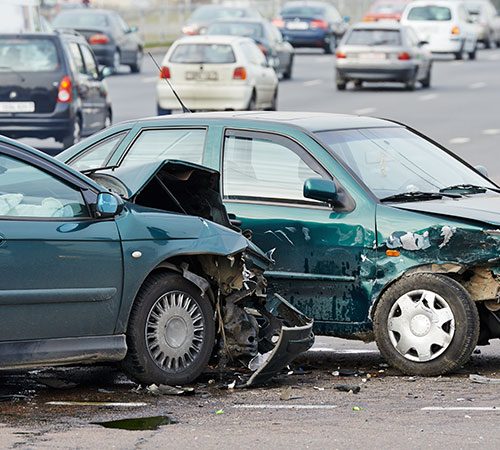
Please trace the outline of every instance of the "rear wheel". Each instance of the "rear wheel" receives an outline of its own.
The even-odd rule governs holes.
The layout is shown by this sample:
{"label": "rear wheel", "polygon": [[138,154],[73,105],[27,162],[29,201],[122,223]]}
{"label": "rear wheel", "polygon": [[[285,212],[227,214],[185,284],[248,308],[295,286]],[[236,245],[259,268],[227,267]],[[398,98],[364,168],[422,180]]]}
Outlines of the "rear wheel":
{"label": "rear wheel", "polygon": [[431,84],[431,73],[432,65],[429,65],[428,71],[427,72],[425,78],[421,80],[422,87],[427,88],[429,88]]}
{"label": "rear wheel", "polygon": [[73,126],[72,126],[69,134],[63,138],[62,142],[64,149],[68,148],[77,143],[81,140],[82,126],[80,117],[76,116],[74,120]]}
{"label": "rear wheel", "polygon": [[286,70],[283,74],[283,79],[287,79],[287,80],[292,78],[292,74],[294,58],[293,55],[292,55],[288,66]]}
{"label": "rear wheel", "polygon": [[158,116],[165,115],[170,115],[172,114],[172,110],[170,109],[166,109],[162,108],[158,103],[157,106],[157,114]]}
{"label": "rear wheel", "polygon": [[364,83],[360,80],[356,80],[355,82],[354,80],[354,86],[357,88],[362,88],[363,84]]}
{"label": "rear wheel", "polygon": [[277,104],[278,92],[278,88],[276,88],[275,93],[274,93],[271,105],[268,109],[268,110],[272,111],[276,111],[277,109]]}
{"label": "rear wheel", "polygon": [[110,110],[108,110],[106,114],[105,120],[103,125],[103,129],[105,129],[111,126],[112,122],[112,114]]}
{"label": "rear wheel", "polygon": [[144,284],[138,294],[130,315],[127,333],[127,355],[123,363],[124,368],[131,377],[142,383],[150,383],[176,385],[189,383],[196,379],[206,367],[215,343],[215,333],[214,310],[208,298],[202,297],[198,288],[179,275],[175,274],[152,275]]}
{"label": "rear wheel", "polygon": [[416,86],[416,76],[417,78],[416,69],[415,71],[405,83],[405,86],[406,90],[410,91],[414,91]]}
{"label": "rear wheel", "polygon": [[381,298],[374,315],[374,329],[377,345],[384,358],[391,364],[406,374],[426,376],[440,375],[459,368],[468,360],[477,343],[479,334],[479,318],[476,306],[465,289],[456,281],[443,275],[427,273],[420,273],[403,277],[388,288]]}
{"label": "rear wheel", "polygon": [[246,109],[249,111],[254,111],[257,109],[256,94],[254,90]]}
{"label": "rear wheel", "polygon": [[346,89],[347,83],[345,79],[337,72],[336,77],[336,86],[337,90],[342,91],[343,91]]}
{"label": "rear wheel", "polygon": [[140,49],[139,48],[136,54],[136,61],[135,63],[130,65],[131,72],[134,73],[140,73],[142,67],[143,55],[143,51]]}

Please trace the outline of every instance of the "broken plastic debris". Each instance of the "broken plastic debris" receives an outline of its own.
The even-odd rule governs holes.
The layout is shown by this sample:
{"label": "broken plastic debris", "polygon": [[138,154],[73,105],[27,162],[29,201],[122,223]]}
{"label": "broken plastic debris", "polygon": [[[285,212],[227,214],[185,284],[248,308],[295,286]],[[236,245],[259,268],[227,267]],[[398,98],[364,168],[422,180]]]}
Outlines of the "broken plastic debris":
{"label": "broken plastic debris", "polygon": [[332,375],[335,376],[339,376],[340,374],[340,372],[339,371],[336,371],[332,372]]}
{"label": "broken plastic debris", "polygon": [[10,401],[15,402],[22,400],[27,400],[29,397],[25,395],[19,394],[3,394],[5,395],[0,395],[0,402],[6,402]]}
{"label": "broken plastic debris", "polygon": [[216,410],[215,413],[216,415],[220,415],[224,414],[224,410],[222,409],[218,409],[220,410]]}
{"label": "broken plastic debris", "polygon": [[320,391],[324,391],[326,389],[323,387],[314,386],[314,388],[313,386],[314,390]]}
{"label": "broken plastic debris", "polygon": [[228,384],[228,389],[234,389],[236,385],[236,381],[235,379],[232,383]]}
{"label": "broken plastic debris", "polygon": [[351,409],[354,411],[361,411],[362,409],[362,408],[358,406],[355,406]]}
{"label": "broken plastic debris", "polygon": [[51,401],[45,403],[46,405],[57,406],[93,406],[116,407],[143,407],[149,404],[142,402],[104,402],[82,401]]}
{"label": "broken plastic debris", "polygon": [[282,390],[280,396],[280,400],[285,401],[296,399],[300,399],[302,397],[298,396],[293,396],[292,393],[292,386],[288,386]]}
{"label": "broken plastic debris", "polygon": [[269,352],[262,354],[260,354],[260,353],[250,360],[248,367],[251,371],[255,371],[259,369],[261,366],[265,364],[267,360],[271,357],[273,351],[269,351]]}
{"label": "broken plastic debris", "polygon": [[67,381],[62,379],[52,378],[38,378],[36,381],[39,383],[51,388],[56,389],[71,389],[79,385],[76,383]]}
{"label": "broken plastic debris", "polygon": [[500,378],[494,379],[496,378],[489,378],[484,376],[473,374],[472,373],[469,377],[470,380],[475,383],[486,384],[500,384]]}
{"label": "broken plastic debris", "polygon": [[346,392],[356,394],[360,392],[360,386],[354,385],[347,385],[343,384],[341,385],[335,385],[334,388],[335,389],[342,392]]}
{"label": "broken plastic debris", "polygon": [[147,387],[146,386],[146,391],[152,395],[175,395],[173,396],[180,395],[192,395],[195,393],[194,388],[185,387],[183,388],[160,384],[160,385],[153,384]]}

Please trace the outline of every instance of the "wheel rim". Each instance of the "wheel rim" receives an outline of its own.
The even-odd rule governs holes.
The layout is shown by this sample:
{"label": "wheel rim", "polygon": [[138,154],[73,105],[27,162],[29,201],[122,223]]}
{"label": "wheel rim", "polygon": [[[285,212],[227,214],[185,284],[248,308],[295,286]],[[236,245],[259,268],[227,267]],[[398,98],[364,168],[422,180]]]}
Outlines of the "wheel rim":
{"label": "wheel rim", "polygon": [[395,302],[390,311],[387,326],[391,342],[398,353],[409,360],[419,362],[428,362],[438,357],[448,348],[452,341],[455,329],[455,320],[452,310],[444,298],[434,292],[427,290],[417,290],[406,293]]}
{"label": "wheel rim", "polygon": [[149,354],[157,366],[164,371],[177,372],[185,369],[194,362],[201,350],[205,332],[204,319],[198,303],[188,293],[177,291],[172,291],[161,296],[153,305],[148,315],[145,332],[146,343]]}

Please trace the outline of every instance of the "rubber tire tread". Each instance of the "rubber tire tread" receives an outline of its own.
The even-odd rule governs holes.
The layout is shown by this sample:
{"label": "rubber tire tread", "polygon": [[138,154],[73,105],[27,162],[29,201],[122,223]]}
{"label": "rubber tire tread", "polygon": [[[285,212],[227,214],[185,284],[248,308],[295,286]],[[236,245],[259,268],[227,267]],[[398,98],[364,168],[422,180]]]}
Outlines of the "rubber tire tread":
{"label": "rubber tire tread", "polygon": [[[382,295],[374,313],[374,326],[375,340],[382,355],[388,363],[407,375],[430,376],[436,376],[451,372],[459,368],[467,362],[478,342],[480,325],[477,307],[463,286],[451,278],[441,274],[423,273],[417,273],[404,276],[389,287]],[[427,362],[421,363],[411,361],[405,358],[395,349],[390,340],[387,328],[387,318],[391,308],[396,300],[406,293],[417,289],[427,289],[432,290],[440,295],[447,301],[455,316],[455,334],[447,350],[437,358]]]}
{"label": "rubber tire tread", "polygon": [[[205,369],[207,365],[215,344],[215,330],[214,309],[208,298],[201,297],[200,289],[178,274],[169,273],[152,275],[145,281],[136,298],[130,314],[126,339],[128,350],[127,354],[122,364],[124,370],[135,381],[145,384],[157,384],[182,385],[194,381]],[[176,374],[166,372],[159,368],[150,356],[146,346],[144,332],[145,325],[150,309],[161,295],[172,290],[185,291],[197,301],[204,318],[205,328],[205,338],[197,358],[186,370]]]}

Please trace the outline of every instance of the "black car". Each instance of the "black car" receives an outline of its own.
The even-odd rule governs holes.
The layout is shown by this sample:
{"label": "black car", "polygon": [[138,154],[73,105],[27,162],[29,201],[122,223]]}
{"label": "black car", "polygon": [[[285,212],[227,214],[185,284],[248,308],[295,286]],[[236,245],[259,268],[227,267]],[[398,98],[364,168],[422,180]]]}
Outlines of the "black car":
{"label": "black car", "polygon": [[278,16],[272,22],[279,28],[285,39],[295,47],[304,47],[323,48],[326,53],[334,53],[337,42],[347,29],[347,25],[345,21],[334,6],[328,3],[319,1],[293,1],[285,3]]}
{"label": "black car", "polygon": [[271,66],[274,67],[277,73],[282,75],[286,79],[292,78],[291,77],[293,67],[294,49],[288,42],[284,41],[280,32],[275,26],[265,19],[227,19],[214,22],[208,26],[205,34],[212,35],[232,35],[248,37],[253,39],[257,44],[266,57]]}
{"label": "black car", "polygon": [[53,137],[67,148],[83,137],[111,125],[112,111],[106,85],[103,80],[106,74],[100,71],[92,51],[84,37],[75,33],[53,32],[55,33],[9,34],[0,34],[0,134],[15,138],[33,137],[43,139]]}
{"label": "black car", "polygon": [[116,72],[121,64],[128,65],[133,73],[140,73],[143,57],[144,44],[138,35],[136,27],[130,27],[117,12],[103,9],[81,8],[63,10],[54,19],[52,25],[59,29],[73,29],[84,35],[91,46],[100,65],[110,67]]}

